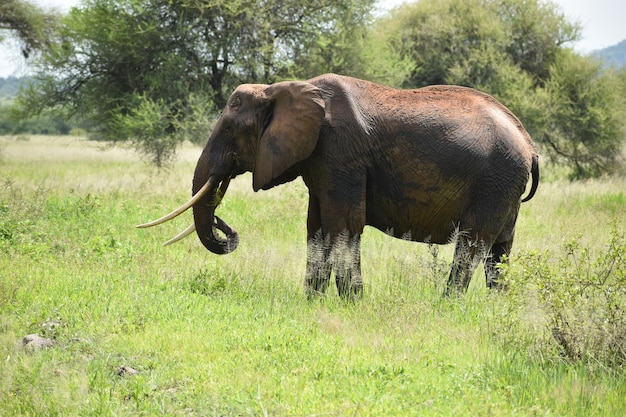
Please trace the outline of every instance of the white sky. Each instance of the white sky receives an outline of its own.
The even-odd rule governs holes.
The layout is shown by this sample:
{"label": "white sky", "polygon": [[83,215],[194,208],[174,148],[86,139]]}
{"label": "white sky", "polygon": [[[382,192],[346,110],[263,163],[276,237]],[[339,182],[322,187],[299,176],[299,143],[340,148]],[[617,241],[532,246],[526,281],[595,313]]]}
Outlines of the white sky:
{"label": "white sky", "polygon": [[[575,46],[578,51],[585,53],[615,45],[626,38],[626,1],[622,0],[552,0],[560,6],[570,21],[579,21],[583,26],[582,39]],[[27,64],[20,54],[18,46],[8,40],[0,45],[0,77],[24,75],[27,70]],[[55,7],[63,11],[68,11],[71,7],[79,4],[81,0],[30,0],[40,6],[49,7]],[[404,2],[404,0],[379,0],[379,8],[388,9]],[[412,2],[416,0],[409,0],[405,2]]]}

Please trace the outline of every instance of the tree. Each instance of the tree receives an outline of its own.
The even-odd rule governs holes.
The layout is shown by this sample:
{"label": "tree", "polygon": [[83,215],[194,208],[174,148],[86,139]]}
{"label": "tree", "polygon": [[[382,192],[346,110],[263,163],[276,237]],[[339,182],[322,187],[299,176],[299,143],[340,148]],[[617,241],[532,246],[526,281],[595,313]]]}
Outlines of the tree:
{"label": "tree", "polygon": [[294,44],[293,49],[294,53],[290,62],[291,67],[284,67],[277,73],[283,78],[290,78],[307,79],[325,73],[332,72],[357,77],[365,77],[369,66],[369,62],[364,55],[370,46],[367,37],[367,32],[372,22],[371,13],[375,0],[353,0],[337,6],[333,19],[328,19],[329,25],[315,37],[305,40],[298,45]]}
{"label": "tree", "polygon": [[551,69],[549,77],[541,94],[537,94],[538,99],[537,108],[543,109],[534,120],[535,139],[544,145],[544,149],[554,162],[566,162],[571,167],[570,178],[577,179],[595,177],[616,171],[623,162],[622,149],[626,135],[626,127],[623,122],[626,111],[624,99],[626,91],[626,85],[617,73],[610,70],[603,70],[601,62],[581,56],[570,51],[563,51]]}
{"label": "tree", "polygon": [[579,23],[569,21],[560,9],[558,5],[550,1],[530,0],[508,0],[496,1],[490,0],[487,5],[498,17],[504,29],[506,41],[504,45],[504,51],[514,64],[527,73],[532,75],[536,85],[542,85],[550,78],[551,68],[557,61],[561,51],[574,41],[579,40],[581,35],[581,27]]}
{"label": "tree", "polygon": [[[64,18],[50,49],[39,60],[34,84],[21,97],[21,103],[28,112],[40,112],[51,109],[61,109],[89,120],[96,127],[95,136],[112,141],[131,140],[139,150],[150,156],[158,166],[171,157],[176,146],[192,131],[209,130],[210,118],[200,116],[223,107],[230,92],[235,86],[244,82],[272,83],[283,77],[308,73],[299,57],[310,56],[314,46],[348,28],[342,26],[342,18],[358,9],[354,22],[365,23],[374,0],[286,0],[276,1],[254,0],[83,0],[80,8],[75,8]],[[319,51],[336,57],[342,52],[330,47]],[[189,127],[191,120],[203,125]]]}
{"label": "tree", "polygon": [[20,42],[22,55],[27,58],[31,55],[33,51],[40,50],[46,46],[55,27],[58,17],[56,13],[49,11],[45,11],[24,0],[4,0],[0,5],[0,42],[4,40],[6,34],[14,35]]}
{"label": "tree", "polygon": [[448,83],[452,68],[473,66],[474,71],[465,73],[468,79],[458,80],[458,70],[454,78],[466,85],[485,84],[501,64],[512,65],[533,76],[539,84],[548,77],[550,68],[555,61],[557,52],[567,43],[577,40],[580,33],[579,25],[568,22],[555,5],[534,0],[422,0],[397,9],[384,19],[396,22],[390,34],[390,44],[402,57],[411,59],[415,67],[404,83],[407,88]]}

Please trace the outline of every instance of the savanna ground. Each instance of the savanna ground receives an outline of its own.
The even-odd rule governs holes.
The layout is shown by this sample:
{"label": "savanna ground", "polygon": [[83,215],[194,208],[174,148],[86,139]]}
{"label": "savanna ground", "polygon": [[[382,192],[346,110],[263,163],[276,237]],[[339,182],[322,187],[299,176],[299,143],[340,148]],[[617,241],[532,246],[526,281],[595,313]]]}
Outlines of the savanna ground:
{"label": "savanna ground", "polygon": [[[486,291],[481,269],[476,274],[467,295],[447,300],[441,296],[452,254],[452,246],[437,247],[400,241],[368,228],[363,239],[364,299],[352,303],[339,300],[334,289],[326,296],[309,302],[304,293],[306,189],[299,180],[267,192],[252,193],[249,176],[234,181],[218,213],[240,233],[240,247],[232,254],[221,257],[208,253],[194,236],[166,249],[160,244],[192,222],[190,214],[157,228],[140,230],[133,227],[170,211],[188,198],[198,148],[186,147],[173,168],[159,172],[122,148],[101,150],[98,144],[77,138],[0,138],[0,416],[33,416],[182,415],[203,416],[416,415],[521,416],[552,415],[626,416],[626,380],[619,320],[624,318],[623,278],[624,228],[626,221],[626,179],[620,178],[571,183],[546,170],[536,198],[522,206],[510,272],[512,290],[503,294]],[[542,279],[568,284],[556,297],[577,306],[583,301],[593,307],[550,315],[559,306],[546,295]],[[22,337],[33,332],[56,341],[52,348],[32,351],[22,346]],[[599,290],[608,302],[593,304],[579,277],[604,280]],[[565,342],[556,337],[575,326],[576,311],[599,315]],[[613,349],[603,349],[608,336],[596,335],[588,329],[603,329],[612,323]],[[581,298],[567,291],[572,286],[580,289]],[[562,321],[557,332],[554,316]],[[596,336],[602,343],[589,343]]]}

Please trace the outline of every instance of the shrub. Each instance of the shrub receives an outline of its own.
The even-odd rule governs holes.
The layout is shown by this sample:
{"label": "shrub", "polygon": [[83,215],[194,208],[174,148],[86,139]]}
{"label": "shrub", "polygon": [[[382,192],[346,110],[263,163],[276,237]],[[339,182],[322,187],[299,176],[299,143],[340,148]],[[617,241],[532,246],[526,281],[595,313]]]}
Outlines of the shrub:
{"label": "shrub", "polygon": [[[590,365],[596,364],[622,370],[626,364],[626,236],[614,226],[605,249],[594,255],[590,249],[582,245],[580,236],[564,244],[564,254],[557,257],[547,252],[523,254],[511,267],[504,266],[509,288],[505,301],[509,315],[499,332],[504,341],[519,344],[542,356],[553,357],[554,353],[568,361],[578,361]],[[520,331],[526,336],[520,341]]]}
{"label": "shrub", "polygon": [[24,196],[21,190],[13,183],[11,179],[7,178],[0,185],[0,252],[5,252],[18,246],[18,243],[28,243],[39,238],[35,225],[42,212],[41,206],[44,200],[45,191],[39,188],[35,197],[31,198]]}

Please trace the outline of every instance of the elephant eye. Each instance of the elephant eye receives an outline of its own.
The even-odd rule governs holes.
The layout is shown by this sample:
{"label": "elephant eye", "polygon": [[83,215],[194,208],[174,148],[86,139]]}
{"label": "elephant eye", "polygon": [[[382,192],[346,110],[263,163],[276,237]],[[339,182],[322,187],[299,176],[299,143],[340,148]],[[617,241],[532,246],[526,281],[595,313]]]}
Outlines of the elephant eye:
{"label": "elephant eye", "polygon": [[229,106],[231,108],[239,107],[241,103],[241,100],[239,96],[237,95],[235,96],[233,96],[230,101]]}

